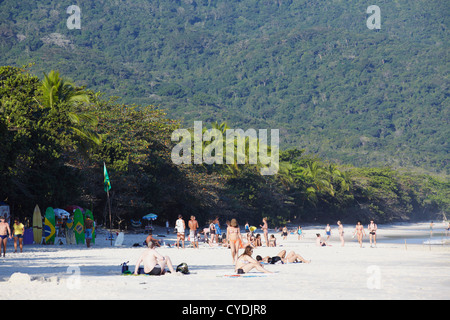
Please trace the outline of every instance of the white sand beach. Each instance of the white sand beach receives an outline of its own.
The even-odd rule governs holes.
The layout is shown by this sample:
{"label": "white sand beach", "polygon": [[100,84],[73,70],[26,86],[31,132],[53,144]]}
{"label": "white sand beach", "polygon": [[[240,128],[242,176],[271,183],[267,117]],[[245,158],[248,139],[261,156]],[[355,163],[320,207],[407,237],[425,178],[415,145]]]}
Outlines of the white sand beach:
{"label": "white sand beach", "polygon": [[[145,240],[146,234],[127,233],[122,247],[111,247],[104,231],[99,234],[95,245],[90,248],[73,245],[54,245],[50,246],[32,245],[24,246],[24,253],[13,253],[13,241],[9,239],[6,257],[0,257],[0,300],[25,299],[146,299],[229,300],[246,300],[357,299],[436,299],[445,300],[450,298],[450,245],[428,245],[409,243],[401,239],[429,236],[423,231],[428,229],[429,223],[417,223],[384,226],[379,224],[377,248],[371,248],[366,235],[362,249],[351,235],[355,226],[345,225],[346,244],[341,248],[336,226],[332,226],[331,246],[323,247],[316,246],[316,233],[324,234],[324,226],[303,226],[305,237],[301,240],[291,234],[283,241],[280,233],[276,233],[278,248],[258,247],[252,256],[275,256],[280,250],[295,251],[312,263],[306,264],[265,265],[266,270],[274,271],[272,275],[257,277],[224,277],[234,273],[230,250],[222,247],[211,247],[202,243],[199,249],[188,248],[182,249],[162,247],[157,250],[162,254],[169,256],[175,265],[184,262],[189,265],[190,275],[138,276],[121,276],[121,263],[128,261],[131,270],[145,247],[131,247]],[[172,244],[176,238],[175,234],[166,235],[163,228],[157,228],[153,235],[165,235],[160,239]],[[444,227],[436,223],[434,239],[448,239],[436,232]],[[398,241],[385,242],[394,236]],[[250,275],[262,275],[251,270]]]}

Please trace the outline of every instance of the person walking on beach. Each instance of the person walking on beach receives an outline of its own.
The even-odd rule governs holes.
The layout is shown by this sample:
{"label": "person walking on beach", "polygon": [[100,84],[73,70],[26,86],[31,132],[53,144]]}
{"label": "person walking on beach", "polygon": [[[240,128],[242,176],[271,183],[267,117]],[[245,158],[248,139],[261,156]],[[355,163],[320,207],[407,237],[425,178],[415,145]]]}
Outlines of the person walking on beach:
{"label": "person walking on beach", "polygon": [[3,252],[3,257],[5,257],[7,243],[8,235],[10,240],[12,238],[11,233],[10,227],[6,220],[4,216],[0,217],[0,242],[1,240],[0,247],[0,257],[1,255],[1,248]]}
{"label": "person walking on beach", "polygon": [[139,274],[139,267],[142,262],[144,265],[144,270],[145,274],[154,275],[161,275],[165,274],[165,267],[167,266],[172,274],[175,274],[172,263],[171,259],[167,256],[164,257],[155,250],[155,244],[151,240],[148,244],[148,249],[141,255],[136,264],[134,273],[135,275]]}
{"label": "person walking on beach", "polygon": [[266,246],[267,247],[269,247],[268,230],[267,218],[265,216],[262,221],[263,221],[263,225],[260,225],[261,229],[263,230]]}
{"label": "person walking on beach", "polygon": [[370,243],[370,247],[372,247],[372,240],[376,248],[376,239],[377,225],[373,222],[375,221],[371,220],[369,226],[368,224],[368,228]]}
{"label": "person walking on beach", "polygon": [[190,230],[190,234],[189,238],[191,243],[193,244],[193,248],[197,247],[198,248],[199,248],[198,243],[198,239],[197,230],[199,227],[198,223],[195,217],[195,216],[192,215],[188,223],[188,226]]}
{"label": "person walking on beach", "polygon": [[21,252],[22,254],[23,248],[23,238],[25,229],[23,224],[19,222],[19,219],[15,217],[13,227],[14,246],[15,254],[17,251],[17,242],[19,242],[20,253]]}
{"label": "person walking on beach", "polygon": [[331,235],[331,228],[329,224],[328,223],[325,229],[325,232],[327,236],[326,241],[328,241]]}
{"label": "person walking on beach", "polygon": [[360,245],[360,248],[362,248],[362,240],[364,235],[365,237],[365,234],[363,226],[361,223],[361,221],[358,221],[353,234],[354,235],[356,234],[358,241]]}
{"label": "person walking on beach", "polygon": [[229,245],[231,250],[232,260],[233,258],[233,264],[236,264],[239,253],[239,249],[242,243],[242,239],[240,231],[239,226],[236,219],[233,218],[230,223],[230,224],[227,229],[227,240],[229,241]]}
{"label": "person walking on beach", "polygon": [[178,219],[176,221],[175,227],[177,231],[177,244],[176,242],[177,248],[179,248],[179,243],[181,239],[182,243],[182,247],[184,250],[185,246],[185,222],[182,218],[182,214],[178,215]]}
{"label": "person walking on beach", "polygon": [[338,226],[338,231],[340,238],[341,242],[341,246],[344,247],[344,229],[342,224],[341,221],[339,221],[337,222]]}
{"label": "person walking on beach", "polygon": [[261,272],[268,273],[272,273],[264,268],[261,264],[261,263],[252,258],[253,249],[251,246],[247,246],[246,248],[245,246],[244,252],[237,260],[236,264],[235,265],[235,272],[239,274],[242,274],[247,273],[251,270],[255,268],[257,270]]}

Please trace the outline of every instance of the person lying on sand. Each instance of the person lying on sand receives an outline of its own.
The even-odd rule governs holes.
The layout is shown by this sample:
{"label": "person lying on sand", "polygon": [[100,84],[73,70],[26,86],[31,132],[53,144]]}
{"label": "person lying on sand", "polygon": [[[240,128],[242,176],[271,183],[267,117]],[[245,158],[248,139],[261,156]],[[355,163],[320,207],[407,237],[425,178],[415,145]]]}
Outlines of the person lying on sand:
{"label": "person lying on sand", "polygon": [[246,248],[245,246],[244,252],[237,260],[236,264],[235,265],[235,272],[239,274],[247,273],[251,270],[255,268],[257,270],[261,272],[268,273],[272,273],[264,268],[261,264],[261,263],[257,261],[253,258],[251,256],[253,252],[253,248],[251,246],[247,246]]}
{"label": "person lying on sand", "polygon": [[255,260],[265,263],[272,264],[276,264],[276,263],[281,261],[281,263],[308,263],[312,262],[310,261],[305,260],[302,256],[298,254],[293,251],[289,252],[290,253],[286,255],[286,250],[281,250],[276,256],[272,257],[267,256],[263,258],[262,257],[258,255]]}
{"label": "person lying on sand", "polygon": [[137,275],[138,273],[140,264],[143,263],[144,265],[144,270],[145,274],[156,275],[161,275],[165,274],[165,267],[167,266],[171,273],[171,274],[175,274],[171,260],[168,256],[164,257],[155,250],[155,244],[152,240],[148,244],[148,249],[145,250],[138,260],[136,264],[134,274]]}

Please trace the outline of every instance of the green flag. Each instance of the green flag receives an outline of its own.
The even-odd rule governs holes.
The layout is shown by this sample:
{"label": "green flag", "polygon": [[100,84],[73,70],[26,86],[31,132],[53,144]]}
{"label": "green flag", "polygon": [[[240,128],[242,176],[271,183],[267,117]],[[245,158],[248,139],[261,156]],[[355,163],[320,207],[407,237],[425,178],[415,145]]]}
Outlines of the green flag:
{"label": "green flag", "polygon": [[105,192],[107,192],[111,189],[111,185],[108,174],[105,163],[104,164],[104,188]]}

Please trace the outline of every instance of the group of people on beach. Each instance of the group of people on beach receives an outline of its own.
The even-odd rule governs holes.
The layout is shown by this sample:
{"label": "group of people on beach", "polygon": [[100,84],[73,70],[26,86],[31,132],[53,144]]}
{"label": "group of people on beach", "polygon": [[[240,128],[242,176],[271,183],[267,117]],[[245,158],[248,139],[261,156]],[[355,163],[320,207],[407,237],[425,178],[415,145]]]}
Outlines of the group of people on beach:
{"label": "group of people on beach", "polygon": [[[370,222],[367,228],[369,236],[370,246],[372,247],[376,247],[376,235],[378,228],[377,224],[374,223],[374,220],[370,220]],[[361,222],[362,221],[358,221],[355,227],[352,238],[356,237],[361,248],[363,243],[363,238],[366,234],[363,226]],[[331,238],[331,227],[328,223],[325,228],[326,240],[323,239],[320,233],[316,233],[316,244],[319,246],[326,246],[330,245],[326,242]],[[338,228],[338,232],[340,239],[342,248],[345,244],[344,235],[344,228],[340,220],[337,222]]]}
{"label": "group of people on beach", "polygon": [[14,246],[15,254],[17,251],[17,246],[19,245],[20,252],[24,251],[23,250],[23,238],[25,231],[24,225],[20,222],[18,218],[14,218],[13,232],[11,232],[10,226],[5,217],[1,216],[0,219],[0,257],[2,251],[5,258],[7,242],[8,238],[10,239],[14,238]]}
{"label": "group of people on beach", "polygon": [[[263,258],[258,255],[255,260],[252,256],[253,252],[258,246],[253,241],[249,241],[253,232],[247,227],[245,229],[247,233],[247,243],[244,242],[240,229],[236,219],[227,222],[227,228],[224,242],[230,250],[233,264],[235,268],[235,272],[239,274],[246,273],[253,269],[266,273],[273,273],[264,268],[263,264],[290,263],[310,263],[299,254],[292,251],[288,253],[282,249],[276,256],[272,257],[267,256]],[[156,249],[159,245],[159,241],[150,235],[146,238],[147,250],[142,253],[135,266],[134,274],[139,274],[141,262],[144,264],[144,273],[152,275],[161,275],[166,273],[165,267],[167,266],[170,274],[174,274],[173,264],[170,257],[159,254]],[[194,216],[191,216],[188,225],[190,230],[189,239],[193,244],[193,248],[198,248],[198,239],[197,235],[198,223]],[[185,222],[180,214],[175,224],[177,235],[176,247],[179,248],[179,242],[182,241],[182,246],[184,249]],[[265,243],[267,247],[271,246],[268,234],[268,229],[267,218],[264,218],[261,227],[264,233]],[[210,239],[207,239],[206,230],[204,230],[206,239],[210,244],[215,238],[215,233],[212,234]],[[218,218],[217,221],[211,221],[214,226],[214,230],[217,230]],[[239,249],[244,249],[243,253],[239,255]],[[209,233],[211,233],[211,223]]]}

